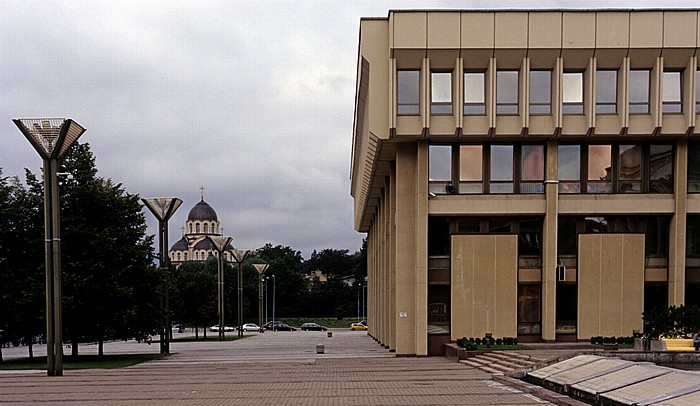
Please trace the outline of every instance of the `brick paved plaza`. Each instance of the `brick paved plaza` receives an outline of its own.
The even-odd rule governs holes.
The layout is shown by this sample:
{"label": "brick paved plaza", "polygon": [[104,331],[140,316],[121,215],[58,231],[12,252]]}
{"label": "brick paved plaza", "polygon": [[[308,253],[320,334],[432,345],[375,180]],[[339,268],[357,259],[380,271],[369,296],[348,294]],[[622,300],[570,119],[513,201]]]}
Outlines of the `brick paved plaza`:
{"label": "brick paved plaza", "polygon": [[[382,348],[363,332],[334,330],[332,339],[322,332],[271,332],[251,335],[245,339],[232,342],[172,343],[169,358],[122,369],[100,370],[66,370],[63,377],[47,377],[45,371],[19,372],[0,372],[0,404],[59,404],[177,405],[266,404],[297,405],[409,405],[432,404],[475,405],[536,405],[549,403],[491,380],[489,374],[439,357],[423,358],[397,358],[387,350]],[[158,352],[158,345],[119,342],[106,345],[105,353],[142,352]],[[10,359],[27,348],[3,349],[6,359]],[[80,346],[81,354],[94,353],[95,345]],[[324,343],[324,354],[316,354],[316,346]],[[42,348],[36,348],[37,355],[41,355]]]}

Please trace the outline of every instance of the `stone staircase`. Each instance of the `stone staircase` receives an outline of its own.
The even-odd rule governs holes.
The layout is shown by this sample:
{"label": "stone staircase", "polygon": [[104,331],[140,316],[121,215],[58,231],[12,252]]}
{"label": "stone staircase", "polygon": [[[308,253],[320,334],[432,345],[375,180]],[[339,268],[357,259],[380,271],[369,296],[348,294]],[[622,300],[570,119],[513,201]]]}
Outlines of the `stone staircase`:
{"label": "stone staircase", "polygon": [[544,364],[547,360],[516,352],[503,351],[482,352],[474,357],[458,361],[461,363],[478,369],[484,372],[494,375],[511,375],[517,371],[533,369],[536,366]]}

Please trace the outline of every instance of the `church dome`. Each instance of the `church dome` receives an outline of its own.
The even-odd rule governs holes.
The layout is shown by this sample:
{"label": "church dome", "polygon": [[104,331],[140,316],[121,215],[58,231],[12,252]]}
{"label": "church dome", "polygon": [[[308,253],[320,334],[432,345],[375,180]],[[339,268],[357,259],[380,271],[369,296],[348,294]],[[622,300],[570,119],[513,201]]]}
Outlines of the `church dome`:
{"label": "church dome", "polygon": [[202,200],[194,206],[190,211],[188,215],[188,221],[218,221],[217,215],[214,209],[207,203],[203,200]]}
{"label": "church dome", "polygon": [[179,240],[171,247],[170,251],[187,251],[189,247],[187,241],[185,237],[184,237]]}

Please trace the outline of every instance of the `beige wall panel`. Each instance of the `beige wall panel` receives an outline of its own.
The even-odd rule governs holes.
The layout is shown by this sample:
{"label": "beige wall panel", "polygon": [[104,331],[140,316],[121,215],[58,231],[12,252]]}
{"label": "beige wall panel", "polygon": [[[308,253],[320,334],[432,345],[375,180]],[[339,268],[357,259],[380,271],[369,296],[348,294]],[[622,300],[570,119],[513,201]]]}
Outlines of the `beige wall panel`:
{"label": "beige wall panel", "polygon": [[688,130],[688,123],[687,119],[685,115],[679,114],[667,114],[663,116],[663,124],[661,130],[661,135],[681,135],[685,134]]}
{"label": "beige wall panel", "polygon": [[[523,129],[522,123],[522,119],[520,115],[514,116],[506,116],[502,115],[500,116],[496,116],[496,129],[495,136],[516,136],[522,133]],[[521,104],[522,107],[522,101]]]}
{"label": "beige wall panel", "polygon": [[524,48],[520,48],[516,49],[496,49],[494,52],[494,56],[497,61],[497,69],[521,69],[523,62],[523,58],[527,57],[527,50]]}
{"label": "beige wall panel", "polygon": [[562,119],[562,123],[563,121],[561,136],[582,136],[586,135],[589,129],[587,117],[584,115],[563,115]]}
{"label": "beige wall panel", "polygon": [[456,136],[457,132],[457,129],[455,125],[455,120],[453,115],[445,116],[438,116],[434,115],[431,117],[429,130],[431,136]]}
{"label": "beige wall panel", "polygon": [[596,48],[629,48],[629,12],[596,12]]}
{"label": "beige wall panel", "polygon": [[[620,134],[622,130],[622,116],[619,114],[612,114],[610,115],[597,115],[596,120],[595,135],[604,135],[602,136],[616,135]],[[619,99],[618,101],[618,111],[621,108]]]}
{"label": "beige wall panel", "polygon": [[529,27],[528,34],[528,45],[530,49],[539,48],[553,48],[557,49],[561,48],[562,42],[562,12],[533,12],[529,14],[528,23]]}
{"label": "beige wall panel", "polygon": [[561,50],[557,49],[534,49],[530,48],[527,52],[527,56],[530,62],[530,69],[554,69],[556,64],[557,58],[560,56]]}
{"label": "beige wall panel", "polygon": [[527,48],[528,34],[528,12],[500,12],[495,14],[495,49],[523,49]]}
{"label": "beige wall panel", "polygon": [[700,194],[694,193],[692,194],[688,194],[687,197],[687,207],[686,209],[688,214],[700,214]]}
{"label": "beige wall panel", "polygon": [[[487,136],[489,131],[489,121],[487,116],[463,116],[463,123],[462,134],[465,136]],[[464,109],[461,105],[459,109]]]}
{"label": "beige wall panel", "polygon": [[652,134],[655,129],[654,119],[653,119],[652,115],[646,114],[630,114],[629,118],[629,122],[628,135],[636,135],[647,136]]}
{"label": "beige wall panel", "polygon": [[668,270],[665,268],[646,268],[645,271],[645,282],[664,282],[668,281]]}
{"label": "beige wall panel", "polygon": [[513,336],[517,335],[517,235],[454,235],[452,239],[452,291],[451,316],[452,324],[451,335],[453,339],[461,337],[483,337],[486,332],[492,332],[494,337]]}
{"label": "beige wall panel", "polygon": [[523,194],[518,195],[516,194],[507,195],[467,195],[439,196],[429,199],[428,214],[455,215],[544,215],[546,207],[546,201],[544,195],[538,194],[527,195]]}
{"label": "beige wall panel", "polygon": [[495,13],[489,12],[463,12],[461,15],[461,49],[492,49],[495,45],[494,35],[495,17]]}
{"label": "beige wall panel", "polygon": [[628,50],[621,48],[604,48],[602,49],[597,49],[594,51],[594,55],[597,61],[597,69],[617,69],[621,68],[621,63],[623,59],[627,56]]}
{"label": "beige wall panel", "polygon": [[642,316],[644,301],[644,234],[580,234],[579,239],[578,293],[579,300],[577,338],[583,340],[597,335],[610,336],[629,336],[633,330],[642,330]]}
{"label": "beige wall panel", "polygon": [[561,194],[559,197],[559,214],[566,215],[625,214],[674,214],[674,196],[670,194],[654,194],[640,195],[623,194],[573,195]]}
{"label": "beige wall panel", "polygon": [[594,49],[596,45],[595,40],[595,23],[596,17],[595,13],[585,12],[563,12],[562,17],[562,48],[583,48]]}
{"label": "beige wall panel", "polygon": [[396,136],[404,136],[413,137],[420,136],[423,130],[421,116],[397,116],[396,121]]}
{"label": "beige wall panel", "polygon": [[594,49],[563,49],[561,52],[561,57],[563,58],[564,66],[564,70],[584,70],[588,65],[591,59],[594,55]]}
{"label": "beige wall panel", "polygon": [[698,45],[698,20],[698,14],[685,11],[663,11],[663,48],[670,48],[679,47],[688,48],[696,48]]}
{"label": "beige wall panel", "polygon": [[393,50],[393,55],[396,62],[397,69],[421,69],[424,59],[426,55],[426,51],[423,49],[418,50],[414,49],[400,49],[396,50]]}
{"label": "beige wall panel", "polygon": [[474,50],[462,51],[462,56],[464,57],[463,64],[464,69],[482,70],[484,71],[488,69],[490,60],[493,56],[493,49],[478,49]]}
{"label": "beige wall panel", "polygon": [[629,43],[631,48],[655,48],[660,49],[662,46],[663,24],[663,12],[659,11],[643,11],[639,12],[630,13],[630,35]]}
{"label": "beige wall panel", "polygon": [[630,59],[631,65],[631,69],[649,68],[649,69],[654,67],[656,60],[661,54],[662,52],[660,48],[656,49],[640,48],[633,48],[628,51],[628,56]]}
{"label": "beige wall panel", "polygon": [[428,48],[445,48],[458,49],[460,46],[460,32],[461,16],[459,12],[442,12],[438,13],[428,13]]}
{"label": "beige wall panel", "polygon": [[398,49],[402,48],[415,49],[425,49],[427,44],[427,13],[423,12],[397,12],[393,14],[393,36],[394,42],[393,47]]}
{"label": "beige wall panel", "polygon": [[427,56],[430,60],[430,69],[433,70],[438,69],[443,70],[454,70],[457,58],[460,56],[460,51],[457,49],[439,49],[435,50],[427,50]]}
{"label": "beige wall panel", "polygon": [[529,119],[529,130],[528,134],[531,135],[553,136],[556,130],[555,118],[553,115],[535,116],[531,115]]}

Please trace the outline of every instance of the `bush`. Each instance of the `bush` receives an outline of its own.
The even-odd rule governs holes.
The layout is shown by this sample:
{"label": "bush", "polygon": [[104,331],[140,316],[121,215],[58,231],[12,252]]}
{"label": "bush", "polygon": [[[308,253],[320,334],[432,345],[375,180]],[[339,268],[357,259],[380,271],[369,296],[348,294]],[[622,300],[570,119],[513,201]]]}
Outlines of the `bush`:
{"label": "bush", "polygon": [[497,338],[495,341],[495,345],[499,346],[502,345],[503,345],[503,339],[501,338]]}
{"label": "bush", "polygon": [[477,337],[476,339],[475,337],[475,344],[477,345],[481,345],[482,341],[481,338]]}

